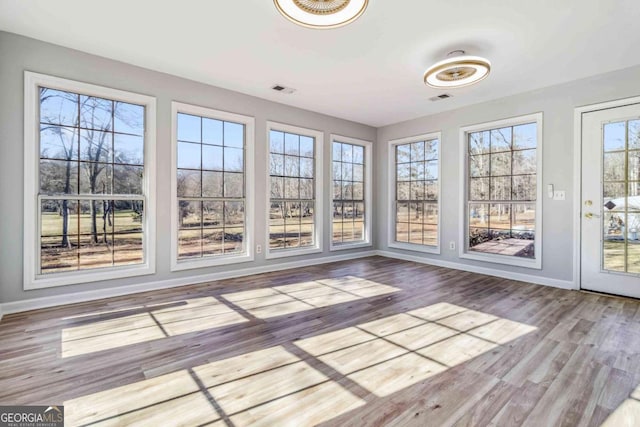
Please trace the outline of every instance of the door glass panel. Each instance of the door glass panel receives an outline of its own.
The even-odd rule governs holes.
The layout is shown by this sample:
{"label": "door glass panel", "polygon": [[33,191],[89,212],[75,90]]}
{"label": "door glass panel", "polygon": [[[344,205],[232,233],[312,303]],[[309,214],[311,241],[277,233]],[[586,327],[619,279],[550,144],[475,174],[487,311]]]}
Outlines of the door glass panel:
{"label": "door glass panel", "polygon": [[602,217],[603,226],[602,269],[610,271],[632,273],[640,273],[640,182],[640,152],[636,151],[638,147],[638,120],[606,123],[603,128],[603,179],[602,194],[603,198]]}

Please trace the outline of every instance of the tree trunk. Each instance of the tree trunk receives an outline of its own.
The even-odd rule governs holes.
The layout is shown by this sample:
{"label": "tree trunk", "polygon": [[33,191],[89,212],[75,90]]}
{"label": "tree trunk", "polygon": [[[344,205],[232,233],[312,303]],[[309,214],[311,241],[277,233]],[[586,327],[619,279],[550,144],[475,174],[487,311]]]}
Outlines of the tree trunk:
{"label": "tree trunk", "polygon": [[[72,248],[68,237],[68,201],[63,199],[62,204],[62,235],[61,246],[63,247]],[[70,159],[67,159],[65,175],[65,194],[70,194],[71,165]]]}

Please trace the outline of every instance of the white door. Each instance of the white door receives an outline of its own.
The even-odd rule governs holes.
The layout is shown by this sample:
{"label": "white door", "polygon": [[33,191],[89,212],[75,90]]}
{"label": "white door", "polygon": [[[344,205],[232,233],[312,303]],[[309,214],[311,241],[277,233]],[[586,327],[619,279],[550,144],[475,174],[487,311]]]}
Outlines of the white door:
{"label": "white door", "polygon": [[640,104],[626,106],[585,113],[582,117],[582,143],[581,268],[581,288],[590,290],[640,298]]}

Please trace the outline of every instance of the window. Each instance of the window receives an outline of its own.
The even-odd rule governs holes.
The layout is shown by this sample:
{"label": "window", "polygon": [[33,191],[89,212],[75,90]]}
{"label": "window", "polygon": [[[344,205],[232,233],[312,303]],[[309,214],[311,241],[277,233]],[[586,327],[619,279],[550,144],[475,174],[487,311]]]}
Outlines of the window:
{"label": "window", "polygon": [[252,260],[249,227],[252,222],[251,192],[253,179],[247,172],[253,170],[253,140],[254,118],[173,102],[174,133],[173,146],[174,172],[173,176],[172,239],[173,256],[172,271]]}
{"label": "window", "polygon": [[462,150],[466,174],[466,186],[463,191],[465,211],[465,240],[460,247],[465,250],[464,257],[536,268],[541,268],[540,242],[541,138],[542,114],[537,114],[523,117],[464,128]]}
{"label": "window", "polygon": [[153,156],[153,134],[149,129],[154,126],[155,102],[153,98],[27,72],[25,76],[26,91],[25,108],[25,286],[28,289],[154,273],[153,237],[154,225],[152,190],[154,171],[147,159]]}
{"label": "window", "polygon": [[321,251],[322,201],[322,164],[321,160],[323,135],[321,132],[275,123],[268,123],[269,157],[268,175],[270,194],[268,206],[268,243],[267,257],[271,258],[312,253]]}
{"label": "window", "polygon": [[351,138],[332,135],[332,177],[333,185],[332,208],[332,233],[331,249],[336,250],[370,245],[370,240],[371,184],[371,143]]}
{"label": "window", "polygon": [[439,155],[440,133],[434,133],[398,140],[390,141],[389,159],[390,163],[390,186],[389,193],[393,201],[390,205],[392,221],[389,232],[389,246],[397,248],[434,253],[439,253],[439,220],[440,202]]}

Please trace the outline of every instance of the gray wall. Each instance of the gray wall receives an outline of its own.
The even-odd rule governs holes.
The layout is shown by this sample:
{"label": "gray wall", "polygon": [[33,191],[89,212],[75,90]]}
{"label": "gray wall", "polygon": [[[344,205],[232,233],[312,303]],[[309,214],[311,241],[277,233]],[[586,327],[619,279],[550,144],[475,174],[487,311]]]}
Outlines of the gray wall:
{"label": "gray wall", "polygon": [[[471,106],[392,125],[378,129],[375,183],[377,198],[376,248],[383,250],[415,255],[416,253],[388,248],[387,223],[388,219],[388,163],[387,142],[394,139],[438,131],[442,131],[442,186],[441,193],[443,214],[441,218],[442,235],[441,255],[418,254],[420,256],[475,266],[489,267],[494,269],[569,281],[573,279],[573,196],[573,181],[574,107],[640,95],[640,66],[628,69]],[[460,175],[459,127],[543,111],[543,227],[542,270],[528,269],[462,259],[458,258],[459,220],[463,210],[459,203]],[[555,201],[546,197],[546,184],[554,184],[556,190],[566,190],[566,201]],[[456,241],[456,251],[449,251],[449,241]]]}
{"label": "gray wall", "polygon": [[[325,131],[324,159],[329,159],[329,134],[334,133],[375,142],[376,129],[371,127],[272,102],[165,74],[148,70],[5,32],[0,32],[0,199],[3,205],[3,218],[0,222],[0,302],[6,303],[20,300],[170,279],[329,256],[329,216],[324,217],[324,254],[265,261],[264,254],[256,254],[256,261],[225,267],[214,267],[175,273],[170,273],[170,192],[159,190],[170,188],[170,143],[171,119],[170,102],[174,100],[255,117],[256,121],[256,177],[265,177],[267,152],[266,121],[270,120]],[[23,218],[23,99],[25,70],[47,74],[149,95],[157,98],[157,246],[156,275],[23,292],[22,264]],[[259,213],[265,205],[267,191],[265,179],[257,179],[255,207]],[[265,244],[265,216],[257,214],[256,218],[255,243]],[[330,165],[325,161],[324,175],[325,197],[330,193]],[[335,255],[343,255],[350,251],[341,251]]]}

